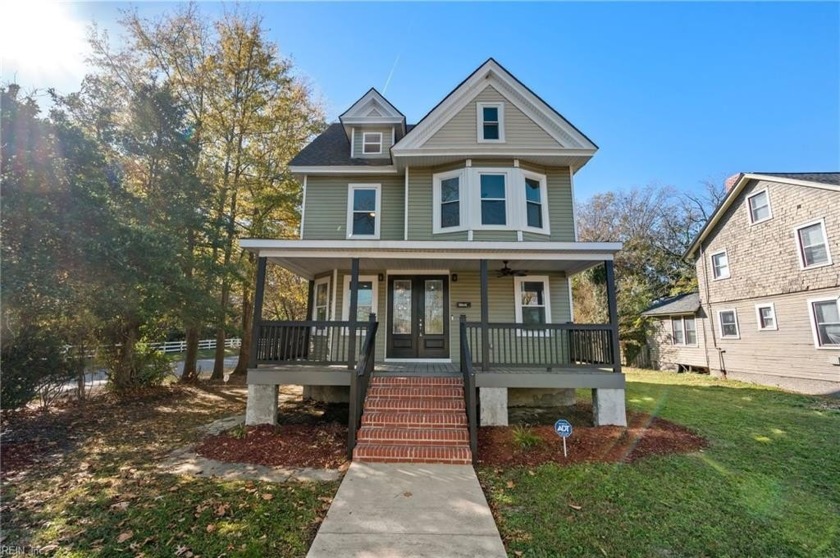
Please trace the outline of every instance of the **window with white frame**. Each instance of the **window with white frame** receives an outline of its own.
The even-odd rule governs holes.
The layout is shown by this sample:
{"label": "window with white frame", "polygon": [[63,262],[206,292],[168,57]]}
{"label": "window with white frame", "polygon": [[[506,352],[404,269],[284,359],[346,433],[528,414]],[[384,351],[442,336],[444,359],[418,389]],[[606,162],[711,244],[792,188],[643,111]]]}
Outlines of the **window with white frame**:
{"label": "window with white frame", "polygon": [[796,227],[796,237],[801,267],[805,269],[827,265],[831,265],[831,258],[828,246],[824,220],[819,221]]}
{"label": "window with white frame", "polygon": [[466,229],[466,205],[465,201],[466,193],[465,176],[463,169],[434,175],[433,205],[433,232],[449,232],[462,230]]}
{"label": "window with white frame", "polygon": [[751,195],[747,197],[750,220],[751,224],[756,224],[762,222],[771,218],[772,216],[768,191],[766,189]]}
{"label": "window with white frame", "polygon": [[525,196],[524,227],[525,229],[539,232],[543,232],[548,226],[547,188],[545,176],[534,173],[523,171]]}
{"label": "window with white frame", "polygon": [[363,154],[382,154],[382,132],[363,132],[363,148],[362,150]]}
{"label": "window with white frame", "polygon": [[673,345],[679,345],[684,346],[697,344],[697,335],[695,318],[691,316],[671,316],[672,335],[671,339]]}
{"label": "window with white frame", "polygon": [[490,225],[507,225],[507,219],[506,175],[497,173],[479,173],[480,195],[480,208],[481,214],[480,223],[485,226]]}
{"label": "window with white frame", "polygon": [[[358,288],[357,311],[357,321],[364,322],[368,321],[370,313],[376,314],[378,303],[378,278],[374,275],[370,276],[359,276]],[[342,316],[345,321],[350,319],[351,283],[351,276],[347,274],[344,278],[344,283],[342,307]]]}
{"label": "window with white frame", "polygon": [[737,319],[737,313],[735,309],[727,309],[718,311],[719,332],[722,339],[739,339],[739,331]]}
{"label": "window with white frame", "polygon": [[730,277],[730,273],[727,253],[726,250],[711,254],[711,260],[713,276],[714,279],[724,279]]}
{"label": "window with white frame", "polygon": [[818,348],[840,349],[840,296],[830,298],[809,300],[810,310],[815,343]]}
{"label": "window with white frame", "polygon": [[504,142],[504,104],[500,102],[494,103],[477,103],[478,142]]}
{"label": "window with white frame", "polygon": [[549,276],[514,277],[515,303],[515,317],[517,323],[528,324],[544,324],[551,323],[551,316],[549,290]]}
{"label": "window with white frame", "polygon": [[378,238],[380,230],[380,198],[381,186],[377,184],[350,184],[348,194],[347,234],[347,238]]}
{"label": "window with white frame", "polygon": [[315,280],[314,287],[312,314],[311,319],[315,321],[327,321],[329,318],[330,294],[329,288],[330,286],[330,277],[325,277]]}
{"label": "window with white frame", "polygon": [[775,313],[774,303],[764,303],[762,304],[756,304],[756,316],[759,331],[774,330],[778,329]]}

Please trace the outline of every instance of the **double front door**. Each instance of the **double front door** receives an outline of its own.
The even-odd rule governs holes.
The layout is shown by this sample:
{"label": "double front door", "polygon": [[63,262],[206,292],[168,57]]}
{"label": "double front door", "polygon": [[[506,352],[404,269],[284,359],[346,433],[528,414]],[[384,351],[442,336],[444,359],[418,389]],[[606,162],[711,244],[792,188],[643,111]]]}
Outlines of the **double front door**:
{"label": "double front door", "polygon": [[390,276],[388,283],[388,318],[387,357],[392,358],[449,358],[449,299],[448,276],[407,276]]}

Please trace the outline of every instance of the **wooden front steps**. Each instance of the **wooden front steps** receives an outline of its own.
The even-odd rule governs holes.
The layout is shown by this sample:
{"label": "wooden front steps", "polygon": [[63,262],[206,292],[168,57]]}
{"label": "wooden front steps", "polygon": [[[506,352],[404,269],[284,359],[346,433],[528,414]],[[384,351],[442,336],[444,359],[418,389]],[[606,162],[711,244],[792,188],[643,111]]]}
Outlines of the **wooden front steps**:
{"label": "wooden front steps", "polygon": [[460,378],[438,377],[374,376],[371,380],[364,406],[361,425],[352,459],[365,462],[472,464],[472,457],[469,445],[469,434],[464,399],[463,382]]}

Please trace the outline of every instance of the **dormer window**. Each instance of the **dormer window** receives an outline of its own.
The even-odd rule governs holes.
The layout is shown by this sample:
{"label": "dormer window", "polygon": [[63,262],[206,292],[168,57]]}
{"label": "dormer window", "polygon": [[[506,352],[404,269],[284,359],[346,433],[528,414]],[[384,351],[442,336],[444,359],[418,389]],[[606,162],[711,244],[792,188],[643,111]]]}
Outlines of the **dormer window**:
{"label": "dormer window", "polygon": [[477,103],[478,143],[492,143],[496,142],[500,143],[504,142],[504,103]]}
{"label": "dormer window", "polygon": [[363,132],[363,154],[368,155],[376,155],[382,153],[382,132]]}

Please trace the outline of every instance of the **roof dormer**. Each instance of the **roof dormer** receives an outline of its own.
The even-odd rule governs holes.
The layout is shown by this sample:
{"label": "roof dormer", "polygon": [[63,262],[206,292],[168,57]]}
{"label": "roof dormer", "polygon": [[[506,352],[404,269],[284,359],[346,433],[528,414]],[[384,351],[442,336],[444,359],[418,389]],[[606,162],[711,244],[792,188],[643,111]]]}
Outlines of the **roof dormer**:
{"label": "roof dormer", "polygon": [[351,158],[390,158],[390,147],[404,136],[406,132],[405,116],[401,113],[375,89],[371,88],[367,93],[358,100],[346,111],[339,118],[349,141],[351,145]]}

